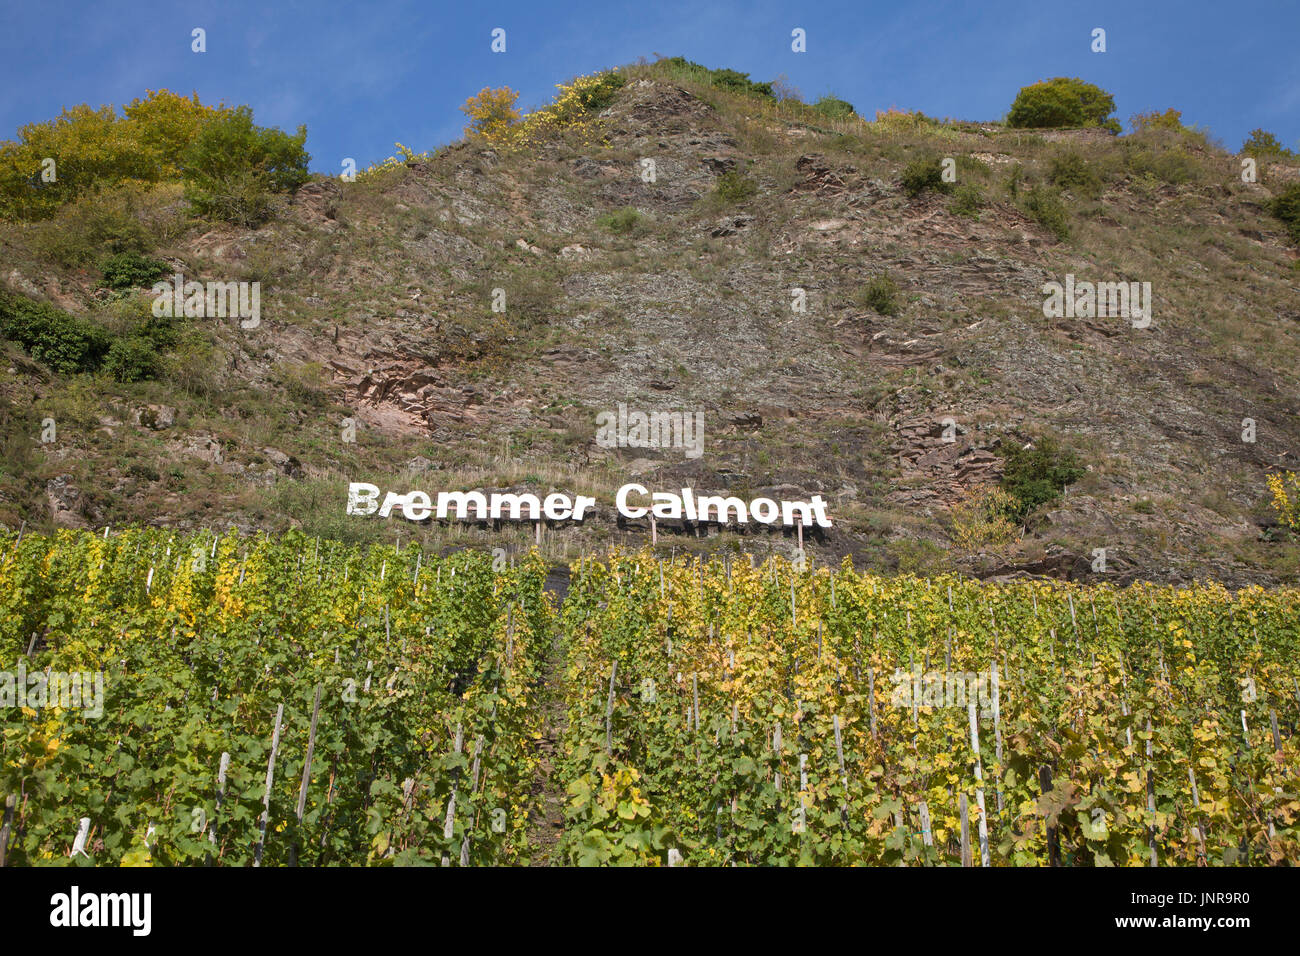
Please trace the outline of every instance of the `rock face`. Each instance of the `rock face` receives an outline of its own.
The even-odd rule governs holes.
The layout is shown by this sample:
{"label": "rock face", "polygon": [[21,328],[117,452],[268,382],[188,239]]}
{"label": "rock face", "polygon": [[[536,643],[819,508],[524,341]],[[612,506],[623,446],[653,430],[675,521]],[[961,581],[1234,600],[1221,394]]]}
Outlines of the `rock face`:
{"label": "rock face", "polygon": [[360,416],[382,429],[402,428],[404,424],[434,433],[451,426],[477,420],[484,397],[470,385],[457,382],[453,371],[429,367],[419,359],[394,355],[376,355],[364,371],[336,362],[334,367],[350,391],[361,404]]}
{"label": "rock face", "polygon": [[221,444],[217,436],[209,433],[186,435],[168,441],[168,448],[175,454],[179,454],[208,464],[220,466],[225,461]]}
{"label": "rock face", "polygon": [[305,184],[294,194],[294,214],[309,225],[327,231],[332,231],[338,228],[338,203],[341,192],[340,185],[331,179],[319,179]]}
{"label": "rock face", "polygon": [[262,449],[262,453],[272,465],[288,478],[301,478],[303,474],[302,466],[298,459],[277,449],[268,447]]}
{"label": "rock face", "polygon": [[889,450],[897,456],[904,476],[924,481],[924,488],[895,492],[892,500],[912,503],[931,501],[952,503],[962,499],[976,487],[996,482],[1002,475],[1002,459],[989,448],[976,447],[965,428],[950,419],[915,419],[898,423],[895,427],[896,440]]}
{"label": "rock face", "polygon": [[754,222],[754,216],[737,215],[723,218],[718,221],[711,233],[712,237],[719,238],[735,236]]}
{"label": "rock face", "polygon": [[813,192],[831,196],[843,193],[847,190],[846,178],[855,174],[857,170],[851,165],[837,170],[824,156],[817,154],[806,154],[797,159],[795,165],[796,171],[803,177],[795,187],[797,191]]}
{"label": "rock face", "polygon": [[175,424],[177,410],[173,407],[165,405],[149,405],[141,409],[136,410],[133,416],[135,424],[157,431],[169,428]]}
{"label": "rock face", "polygon": [[50,517],[55,526],[70,528],[88,528],[89,523],[81,512],[83,505],[81,493],[72,483],[72,475],[62,474],[49,480],[46,484],[45,493],[49,509]]}

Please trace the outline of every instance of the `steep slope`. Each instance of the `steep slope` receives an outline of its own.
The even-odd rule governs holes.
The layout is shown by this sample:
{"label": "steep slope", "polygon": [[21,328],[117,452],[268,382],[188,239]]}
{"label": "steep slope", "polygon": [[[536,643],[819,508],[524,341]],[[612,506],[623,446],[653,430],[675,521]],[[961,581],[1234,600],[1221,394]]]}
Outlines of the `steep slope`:
{"label": "steep slope", "polygon": [[[161,381],[127,386],[54,376],[13,349],[0,381],[6,403],[7,522],[299,525],[326,534],[423,536],[433,546],[526,547],[533,532],[345,518],[347,480],[404,488],[553,487],[603,496],[633,476],[648,486],[829,498],[835,529],[808,539],[816,558],[919,571],[955,566],[977,573],[1093,574],[1096,549],[1106,549],[1106,575],[1163,579],[1214,577],[1231,584],[1293,578],[1300,550],[1270,519],[1265,473],[1296,464],[1299,336],[1296,255],[1266,201],[1296,168],[1266,166],[1263,184],[1241,182],[1239,159],[1191,135],[1112,137],[1085,130],[1038,133],[888,115],[874,123],[825,119],[804,107],[716,89],[643,65],[583,134],[563,130],[523,151],[468,141],[346,183],[317,177],[271,223],[255,231],[189,223],[156,253],[188,278],[262,281],[262,324],[253,330],[226,319],[203,320],[180,369]],[[952,543],[951,508],[1002,475],[1005,451],[1047,438],[1074,452],[1084,476],[1031,516],[1019,543],[961,550]],[[101,314],[95,278],[44,261],[21,229],[0,234],[8,287],[82,314]],[[679,449],[606,449],[595,443],[597,413],[628,408],[703,414],[704,454],[694,459]],[[1045,318],[1044,283],[1149,281],[1154,317],[1144,329],[1122,318]],[[665,527],[659,542],[673,548],[792,549],[790,534]],[[583,528],[549,528],[543,542],[550,554],[644,539],[646,527],[619,528],[608,506]],[[955,159],[957,186],[909,195],[902,182],[910,162]],[[866,289],[885,275],[897,286],[896,307]],[[46,415],[60,423],[57,443],[33,444]],[[1068,225],[1068,238],[1052,231],[1054,202]],[[1255,421],[1255,442],[1242,441],[1243,418]]]}

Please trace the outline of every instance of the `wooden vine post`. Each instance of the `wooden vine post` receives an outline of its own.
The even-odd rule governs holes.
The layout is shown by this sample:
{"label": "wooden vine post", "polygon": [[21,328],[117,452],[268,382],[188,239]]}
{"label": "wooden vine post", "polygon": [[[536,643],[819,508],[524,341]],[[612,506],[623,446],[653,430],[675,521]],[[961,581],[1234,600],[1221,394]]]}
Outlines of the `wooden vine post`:
{"label": "wooden vine post", "polygon": [[980,754],[976,703],[968,700],[968,710],[970,729],[971,745],[975,760],[976,799],[979,812],[978,828],[980,847],[981,867],[990,867],[987,826],[983,783],[982,760]]}
{"label": "wooden vine post", "polygon": [[[305,813],[307,796],[310,783],[315,741],[320,710],[323,685],[317,683],[315,690],[312,719],[310,724],[309,737],[304,763],[296,811],[296,818],[300,829]],[[297,865],[297,841],[291,848],[290,865]]]}
{"label": "wooden vine post", "polygon": [[969,822],[968,799],[964,791],[959,796],[961,867],[973,867],[969,837]]}
{"label": "wooden vine post", "polygon": [[617,659],[612,662],[607,701],[607,706],[605,712],[605,737],[607,754],[612,756],[612,717],[615,688],[615,681],[617,669]]}
{"label": "wooden vine post", "polygon": [[279,744],[283,714],[283,702],[277,708],[267,772],[263,799],[264,809],[260,820],[259,837],[255,852],[254,867],[260,867],[264,850],[269,819],[269,806],[274,774],[274,768]]}
{"label": "wooden vine post", "polygon": [[[459,769],[453,771],[453,780],[447,806],[443,834],[443,840],[450,844],[454,833],[454,825]],[[458,755],[463,751],[463,729],[462,724],[458,723],[456,729],[454,741],[454,753]],[[450,865],[450,858],[445,849],[441,859],[441,864],[444,868]]]}

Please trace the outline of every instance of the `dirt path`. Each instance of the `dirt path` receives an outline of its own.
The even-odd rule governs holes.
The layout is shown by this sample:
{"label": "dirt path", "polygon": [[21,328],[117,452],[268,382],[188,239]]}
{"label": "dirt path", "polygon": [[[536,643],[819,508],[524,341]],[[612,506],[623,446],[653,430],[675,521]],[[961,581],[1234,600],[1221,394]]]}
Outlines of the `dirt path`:
{"label": "dirt path", "polygon": [[541,756],[532,792],[538,806],[530,816],[529,841],[533,849],[530,865],[537,866],[558,865],[556,855],[564,824],[564,805],[566,796],[556,765],[559,758],[566,718],[562,690],[563,663],[557,633],[542,674],[545,683],[543,736],[539,744]]}
{"label": "dirt path", "polygon": [[[564,704],[564,660],[560,634],[557,628],[543,667],[543,704],[544,712],[543,735],[539,745],[541,757],[532,792],[538,807],[530,816],[529,841],[533,849],[529,865],[538,866],[563,865],[557,858],[558,845],[563,832],[566,794],[556,768],[567,722]],[[548,577],[546,589],[555,595],[558,603],[562,603],[568,588],[568,570],[564,568],[553,570]]]}

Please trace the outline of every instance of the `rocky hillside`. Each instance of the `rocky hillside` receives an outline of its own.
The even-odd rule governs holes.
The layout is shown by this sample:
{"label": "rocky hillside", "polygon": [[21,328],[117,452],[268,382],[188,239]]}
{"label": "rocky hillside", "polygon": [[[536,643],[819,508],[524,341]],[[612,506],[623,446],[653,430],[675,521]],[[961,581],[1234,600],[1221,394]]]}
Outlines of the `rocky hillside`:
{"label": "rocky hillside", "polygon": [[[9,524],[297,527],[332,536],[420,537],[430,547],[528,547],[533,531],[344,517],[348,480],[406,489],[553,488],[601,497],[596,519],[543,532],[543,550],[556,558],[611,544],[641,544],[649,529],[616,523],[611,492],[633,478],[650,487],[829,499],[835,528],[807,539],[815,559],[906,571],[1221,580],[1230,585],[1296,578],[1300,547],[1273,521],[1265,475],[1300,465],[1300,275],[1296,251],[1268,203],[1298,172],[1293,162],[1261,163],[1258,183],[1242,182],[1240,159],[1193,132],[1156,131],[1120,137],[1094,131],[1033,131],[891,113],[869,122],[692,81],[658,65],[623,69],[626,84],[591,121],[516,148],[473,139],[345,181],[316,176],[263,227],[247,230],[193,219],[176,191],[160,185],[137,207],[153,238],[152,255],[188,279],[261,282],[261,324],[248,330],[235,319],[192,319],[155,379],[125,384],[102,375],[60,375],[10,343],[0,367],[0,519]],[[150,294],[109,295],[97,269],[65,266],[52,253],[51,226],[0,225],[0,277],[9,291],[110,327],[149,307]],[[1008,454],[1029,444],[1075,461],[1079,475],[1058,495],[1018,514],[1014,536],[969,533],[972,495],[1006,482]],[[704,451],[600,447],[595,417],[618,408],[702,413]],[[1045,317],[1043,285],[1075,280],[1150,282],[1153,315],[1145,327],[1120,317]],[[659,525],[661,548],[791,552],[795,540],[784,532],[723,529]],[[951,158],[954,184],[925,178]],[[58,428],[55,441],[40,441],[47,418]]]}

